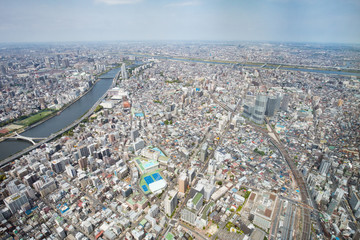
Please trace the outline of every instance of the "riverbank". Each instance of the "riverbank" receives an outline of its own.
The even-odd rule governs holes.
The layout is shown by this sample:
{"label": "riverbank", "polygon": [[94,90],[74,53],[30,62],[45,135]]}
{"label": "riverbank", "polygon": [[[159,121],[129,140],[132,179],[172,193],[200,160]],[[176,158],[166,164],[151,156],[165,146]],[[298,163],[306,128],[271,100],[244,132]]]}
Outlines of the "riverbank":
{"label": "riverbank", "polygon": [[[41,127],[35,128],[35,132],[26,134],[32,136],[33,136],[39,133],[39,131],[46,129],[50,126],[54,129],[54,124],[61,123],[62,128],[58,128],[52,132],[48,131],[47,138],[34,145],[27,146],[17,151],[9,154],[2,157],[2,161],[0,162],[0,166],[7,165],[16,159],[29,152],[35,149],[43,144],[51,141],[57,138],[67,131],[75,127],[79,124],[86,118],[92,115],[96,108],[107,95],[108,89],[115,86],[120,74],[120,70],[116,72],[118,73],[114,73],[113,78],[111,82],[105,78],[105,79],[99,78],[93,86],[95,90],[89,89],[89,95],[85,94],[78,103],[74,107],[70,108],[70,104],[68,107],[63,113],[58,116],[55,116],[55,120],[44,121],[45,126]],[[89,99],[94,99],[94,94],[95,94],[97,101],[92,103],[88,109],[82,114],[77,117],[70,120],[68,124],[64,123],[63,119],[69,116],[73,117],[76,116],[75,112],[79,114],[78,108],[85,103],[89,104]],[[10,144],[11,148],[16,145],[6,141],[1,144]],[[99,96],[100,91],[101,95]]]}
{"label": "riverbank", "polygon": [[219,60],[211,59],[189,58],[184,57],[162,56],[157,56],[145,54],[133,53],[126,53],[126,54],[135,56],[144,57],[163,59],[171,60],[184,61],[204,63],[223,64],[230,64],[239,65],[245,67],[263,68],[270,69],[276,69],[292,71],[305,71],[322,73],[327,74],[353,75],[360,77],[360,69],[350,69],[331,67],[314,66],[300,65],[296,65],[281,63],[252,62],[242,62],[231,60]]}
{"label": "riverbank", "polygon": [[[91,87],[89,87],[86,91],[76,98],[63,106],[58,110],[54,110],[53,113],[50,114],[41,119],[35,123],[28,126],[25,125],[24,127],[16,129],[1,137],[0,138],[0,143],[12,137],[17,133],[19,134],[23,132],[27,131],[45,122],[58,115],[63,111],[75,103],[84,96],[91,91],[96,84],[97,82],[101,80],[100,76],[105,74],[114,69],[117,67],[113,67],[108,70],[105,71],[100,74],[96,75],[93,75],[97,77],[96,78]],[[20,120],[14,120],[13,122],[3,127],[2,128],[2,129],[6,129],[8,125],[15,124]]]}

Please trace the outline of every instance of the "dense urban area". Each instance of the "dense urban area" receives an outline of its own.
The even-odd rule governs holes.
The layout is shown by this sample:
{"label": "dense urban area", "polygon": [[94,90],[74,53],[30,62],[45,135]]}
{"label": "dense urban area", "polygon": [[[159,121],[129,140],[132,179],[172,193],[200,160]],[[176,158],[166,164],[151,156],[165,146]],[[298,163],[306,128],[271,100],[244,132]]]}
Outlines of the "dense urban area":
{"label": "dense urban area", "polygon": [[[27,44],[2,44],[0,50],[0,141],[30,141],[35,147],[14,159],[10,157],[2,160],[1,182],[0,231],[1,239],[105,239],[149,240],[154,239],[232,239],[274,240],[281,239],[360,239],[360,161],[359,157],[360,127],[360,49],[359,45],[336,45],[280,43],[144,42],[121,42],[115,43]],[[66,131],[39,138],[21,137],[22,132],[57,115],[80,99],[101,81],[113,81],[105,95],[80,122]],[[116,73],[108,78],[100,78],[107,72],[116,69]]]}

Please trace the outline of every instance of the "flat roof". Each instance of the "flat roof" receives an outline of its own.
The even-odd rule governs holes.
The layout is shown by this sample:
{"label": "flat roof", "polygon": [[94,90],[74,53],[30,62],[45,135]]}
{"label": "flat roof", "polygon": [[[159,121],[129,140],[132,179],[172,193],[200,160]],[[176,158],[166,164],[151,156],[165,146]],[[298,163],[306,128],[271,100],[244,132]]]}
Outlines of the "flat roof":
{"label": "flat roof", "polygon": [[199,201],[200,199],[203,195],[204,194],[198,193],[194,196],[193,200],[193,204],[196,205]]}

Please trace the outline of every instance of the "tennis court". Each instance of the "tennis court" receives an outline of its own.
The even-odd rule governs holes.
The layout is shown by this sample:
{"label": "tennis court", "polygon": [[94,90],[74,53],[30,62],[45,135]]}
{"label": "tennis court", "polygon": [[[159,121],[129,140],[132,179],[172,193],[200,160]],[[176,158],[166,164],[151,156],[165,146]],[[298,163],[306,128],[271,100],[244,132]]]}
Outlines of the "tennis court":
{"label": "tennis court", "polygon": [[145,193],[146,191],[147,193],[148,189],[146,185],[142,185],[142,188]]}
{"label": "tennis court", "polygon": [[147,176],[145,177],[144,178],[145,182],[146,180],[147,185],[148,185],[154,182],[153,178],[151,176]]}
{"label": "tennis court", "polygon": [[163,179],[159,173],[155,173],[153,174],[152,175],[152,176],[155,180],[156,181]]}

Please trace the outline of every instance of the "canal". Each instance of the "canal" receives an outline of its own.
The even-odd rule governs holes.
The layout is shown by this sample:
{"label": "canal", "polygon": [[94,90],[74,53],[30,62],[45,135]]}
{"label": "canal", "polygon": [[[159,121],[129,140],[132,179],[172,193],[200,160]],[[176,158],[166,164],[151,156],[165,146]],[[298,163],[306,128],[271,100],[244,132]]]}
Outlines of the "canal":
{"label": "canal", "polygon": [[[69,125],[79,118],[90,109],[103,94],[108,90],[112,83],[112,81],[116,74],[119,72],[120,68],[116,68],[111,70],[105,74],[101,76],[99,81],[95,83],[94,87],[77,101],[64,110],[58,115],[22,133],[20,135],[31,137],[47,137],[56,132]],[[32,145],[31,143],[20,140],[6,140],[1,142],[0,143],[0,161]]]}

